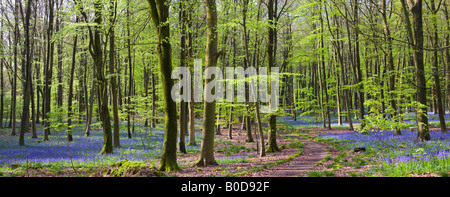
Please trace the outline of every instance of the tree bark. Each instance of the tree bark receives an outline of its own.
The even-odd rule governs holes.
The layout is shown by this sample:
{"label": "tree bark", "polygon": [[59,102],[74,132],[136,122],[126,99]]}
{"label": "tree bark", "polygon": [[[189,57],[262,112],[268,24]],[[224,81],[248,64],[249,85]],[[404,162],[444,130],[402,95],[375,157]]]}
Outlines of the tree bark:
{"label": "tree bark", "polygon": [[[437,100],[437,109],[439,116],[441,132],[446,133],[446,129],[447,131],[444,115],[445,111],[444,110],[441,94],[442,90],[441,89],[439,73],[438,58],[438,52],[439,51],[435,50],[432,57],[433,59],[433,70],[435,91]],[[439,47],[438,46],[438,28],[436,16],[432,16],[433,35],[432,46],[435,48]],[[431,3],[431,11],[433,15],[437,14],[438,10],[436,8],[435,1],[431,0],[430,5]]]}
{"label": "tree bark", "polygon": [[[244,43],[244,69],[247,69],[249,64],[250,59],[249,61],[248,41],[248,37],[247,26],[246,22],[248,5],[249,1],[248,0],[244,0],[243,5],[243,31],[244,37],[243,35]],[[247,133],[247,137],[246,142],[254,142],[251,132],[251,118],[250,114],[247,114],[244,118]],[[245,97],[246,109],[246,113],[250,113],[249,98],[249,84],[246,79],[245,86]]]}
{"label": "tree bark", "polygon": [[[204,103],[203,129],[202,136],[202,140],[200,152],[200,157],[196,164],[197,166],[212,165],[217,165],[214,156],[214,137],[215,115],[215,110],[216,104],[215,100],[210,102],[205,100]],[[218,55],[217,50],[218,41],[217,30],[217,17],[216,4],[215,0],[205,0],[207,15],[206,19],[207,27],[206,53],[205,56],[206,61],[205,64],[205,70],[212,67],[216,67]],[[205,79],[205,84],[208,84],[212,79]]]}
{"label": "tree bark", "polygon": [[[179,147],[179,152],[183,153],[187,153],[186,151],[185,142],[185,138],[187,131],[187,120],[188,116],[187,112],[188,110],[187,106],[187,102],[183,100],[181,100],[179,104],[180,108],[180,115],[179,122],[180,120],[179,138],[179,142],[178,149]],[[187,1],[180,1],[179,21],[181,29],[180,32],[180,67],[186,67],[186,46],[185,25],[185,20],[184,20],[186,12],[184,7],[183,4]],[[186,91],[184,88],[182,91]]]}
{"label": "tree bark", "polygon": [[53,35],[53,26],[54,14],[53,16],[54,8],[54,0],[49,0],[48,10],[49,12],[49,23],[47,31],[47,54],[46,63],[44,69],[45,76],[44,99],[44,108],[43,112],[44,116],[42,116],[46,119],[44,122],[44,141],[48,141],[49,140],[48,136],[50,133],[50,127],[49,123],[50,115],[49,113],[51,109],[51,98],[52,80],[53,60],[54,44],[51,40]]}
{"label": "tree bark", "polygon": [[72,132],[71,127],[73,114],[72,110],[72,106],[73,88],[73,84],[75,67],[76,59],[77,41],[78,37],[79,36],[75,35],[74,39],[72,57],[72,64],[70,72],[69,90],[68,99],[68,111],[67,126],[68,124],[67,133],[67,139],[69,142],[73,141]]}
{"label": "tree bark", "polygon": [[110,3],[110,32],[109,37],[110,41],[109,64],[110,78],[112,103],[113,107],[113,136],[114,142],[113,140],[114,147],[120,147],[120,138],[119,121],[117,93],[117,89],[115,65],[115,23],[116,11],[117,1],[115,0],[111,0]]}
{"label": "tree bark", "polygon": [[[4,59],[2,56],[0,59],[0,96],[1,94],[0,101],[0,129],[3,129],[3,125],[4,105],[4,72],[3,74]],[[0,40],[3,40],[3,27],[0,31]],[[4,53],[4,49],[3,46],[0,46],[0,53],[2,54]],[[4,17],[4,12],[2,9],[1,17]],[[2,28],[4,24],[2,19],[1,24]],[[0,6],[2,7],[3,6],[2,2],[0,2]]]}
{"label": "tree bark", "polygon": [[[397,106],[395,90],[395,85],[396,81],[395,77],[394,60],[392,48],[392,40],[388,21],[387,14],[386,0],[382,0],[382,15],[384,26],[384,31],[386,36],[387,48],[387,54],[386,54],[389,83],[388,89],[389,87],[389,91],[388,93],[390,101],[391,109],[389,114],[392,115],[394,122],[398,122],[398,117],[397,110],[398,112]],[[397,135],[401,135],[401,132],[399,127],[398,126],[394,126],[394,134]]]}
{"label": "tree bark", "polygon": [[31,70],[31,62],[30,39],[29,30],[30,24],[31,6],[31,2],[32,1],[28,0],[26,4],[26,10],[24,26],[25,33],[24,50],[23,54],[25,55],[25,59],[24,68],[21,69],[24,71],[23,92],[23,104],[21,122],[19,142],[21,146],[25,145],[24,140],[24,134],[29,131],[30,110],[31,94],[31,87],[32,89],[31,78],[32,73]]}
{"label": "tree bark", "polygon": [[[447,92],[446,90],[447,96],[447,103],[449,110],[449,114],[450,112],[450,74],[447,72],[450,72],[450,49],[448,48],[447,47],[444,51],[444,62],[446,66],[446,84]],[[443,8],[444,16],[446,20],[447,26],[447,32],[450,32],[450,18],[448,8],[449,5],[444,0]],[[448,46],[450,45],[450,34],[446,34],[445,37],[445,45]]]}
{"label": "tree bark", "polygon": [[[267,44],[266,48],[267,60],[268,63],[267,68],[268,74],[271,73],[271,68],[273,67],[274,61],[274,54],[273,50],[274,46],[274,30],[273,26],[274,14],[274,0],[268,0],[268,5],[267,3],[268,11],[268,17],[269,23],[267,35]],[[276,130],[276,115],[274,114],[270,114],[269,117],[269,129],[268,146],[266,152],[275,152],[280,151],[280,150],[277,145],[276,138],[277,133]],[[276,93],[271,91],[271,81],[269,78],[269,94],[271,95]]]}
{"label": "tree bark", "polygon": [[12,128],[11,135],[15,136],[16,134],[17,136],[16,129],[16,112],[17,98],[16,100],[17,94],[17,71],[18,67],[17,56],[17,51],[19,39],[18,37],[19,35],[19,30],[18,26],[19,20],[18,5],[18,1],[16,1],[15,4],[15,8],[14,15],[15,19],[14,30],[14,47],[13,45],[14,51],[14,69],[13,84],[14,84],[11,91],[12,91],[11,112],[11,116]]}
{"label": "tree bark", "polygon": [[132,105],[131,101],[133,85],[133,73],[132,69],[131,52],[130,25],[130,14],[129,16],[130,11],[129,0],[127,2],[127,13],[126,11],[127,19],[127,49],[128,55],[127,60],[129,71],[129,75],[128,80],[129,78],[128,95],[127,115],[127,131],[128,139],[131,139],[131,128],[130,124],[132,111]]}
{"label": "tree bark", "polygon": [[[186,45],[187,55],[186,53],[187,63],[191,71],[193,70],[193,48],[192,27],[192,23],[193,5],[191,1],[185,1],[188,5],[185,19],[186,19],[187,30]],[[194,93],[193,95],[194,90],[192,85],[191,85],[190,90],[191,96],[191,100],[188,104],[189,112],[189,145],[196,145],[195,132],[195,117],[194,110],[195,112],[194,103]],[[191,78],[191,83],[192,84],[192,79]]]}
{"label": "tree bark", "polygon": [[413,32],[411,29],[411,24],[409,20],[409,14],[407,10],[405,0],[401,0],[402,5],[405,18],[406,27],[409,39],[409,42],[413,44],[412,48],[414,49],[413,56],[413,61],[414,65],[415,73],[417,96],[417,121],[418,127],[417,136],[417,140],[423,140],[427,141],[430,140],[428,120],[427,113],[426,84],[423,57],[423,39],[422,4],[422,0],[415,0],[413,3],[412,0],[408,0],[409,7],[412,14]]}
{"label": "tree bark", "polygon": [[359,36],[358,15],[358,0],[355,0],[354,4],[354,10],[355,30],[355,53],[354,51],[355,57],[355,64],[357,72],[357,83],[359,83],[358,87],[359,91],[359,107],[360,113],[359,111],[360,119],[360,126],[362,130],[366,125],[364,117],[365,110],[364,103],[365,98],[364,97],[364,91],[363,93],[364,88],[362,84],[362,74],[360,57],[359,46]]}
{"label": "tree bark", "polygon": [[165,134],[163,148],[163,152],[161,158],[161,164],[159,169],[163,171],[174,171],[179,169],[176,158],[177,148],[176,150],[177,131],[176,103],[171,99],[171,88],[173,85],[173,81],[171,78],[172,67],[171,54],[170,33],[170,29],[168,21],[169,17],[169,3],[165,0],[146,0],[149,4],[150,13],[155,27],[158,39],[157,52],[158,52],[164,98],[165,126]]}

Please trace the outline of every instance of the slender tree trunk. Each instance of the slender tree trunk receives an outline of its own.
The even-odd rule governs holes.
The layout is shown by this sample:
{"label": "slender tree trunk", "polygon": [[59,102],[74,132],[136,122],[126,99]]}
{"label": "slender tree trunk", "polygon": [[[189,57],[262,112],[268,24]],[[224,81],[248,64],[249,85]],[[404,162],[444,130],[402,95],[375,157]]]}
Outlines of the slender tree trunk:
{"label": "slender tree trunk", "polygon": [[[383,0],[382,3],[383,5],[382,14],[384,25],[384,32],[386,36],[387,46],[387,57],[386,55],[389,83],[389,93],[388,91],[390,102],[391,108],[392,108],[389,114],[393,116],[394,122],[398,122],[398,117],[397,110],[398,112],[397,106],[395,90],[395,78],[394,59],[392,49],[392,41],[388,20],[387,15],[386,0]],[[394,134],[397,135],[401,135],[400,127],[396,126],[394,128]]]}
{"label": "slender tree trunk", "polygon": [[[185,138],[187,131],[187,120],[188,116],[187,112],[188,110],[187,106],[187,102],[183,100],[181,100],[179,104],[180,108],[180,115],[179,122],[180,120],[179,139],[179,145],[178,143],[179,152],[183,153],[187,153],[186,151],[185,142]],[[180,1],[179,8],[180,8],[179,15],[179,21],[181,29],[180,32],[180,67],[186,67],[186,45],[185,26],[185,22],[184,18],[186,13],[185,9],[183,5],[186,1]],[[184,88],[182,91],[186,91]]]}
{"label": "slender tree trunk", "polygon": [[[216,104],[215,100],[210,102],[205,100],[204,103],[203,129],[202,136],[202,140],[200,152],[200,157],[196,164],[196,165],[200,166],[209,165],[217,165],[214,156],[214,136],[215,114],[215,110]],[[206,54],[205,70],[216,66],[219,54],[217,52],[218,39],[217,32],[217,17],[216,4],[215,0],[205,0],[207,15],[206,19],[207,27]],[[212,79],[205,79],[205,84],[208,84]]]}
{"label": "slender tree trunk", "polygon": [[[0,95],[1,93],[0,102],[0,129],[4,128],[3,127],[3,123],[4,105],[4,96],[5,98],[4,91],[4,72],[3,74],[4,58],[2,57],[0,57]],[[0,40],[3,40],[3,26],[4,24],[2,19],[1,21],[1,25],[2,29],[0,31]],[[0,46],[0,53],[3,54],[4,50],[3,46]],[[4,16],[3,9],[1,14],[2,18]],[[0,2],[0,6],[2,7],[3,6],[2,2]]]}
{"label": "slender tree trunk", "polygon": [[130,30],[130,14],[129,16],[130,11],[129,0],[127,2],[127,13],[126,11],[127,17],[127,43],[128,55],[127,59],[129,71],[129,77],[128,96],[127,115],[127,129],[128,139],[131,139],[131,128],[130,123],[131,119],[132,109],[131,105],[132,105],[131,101],[133,85],[132,65],[131,56],[131,43],[130,35],[131,37]]}
{"label": "slender tree trunk", "polygon": [[[190,70],[193,70],[193,48],[192,27],[192,16],[194,9],[192,9],[193,5],[191,1],[185,1],[187,4],[187,10],[185,19],[186,19],[187,30],[186,45],[187,55],[186,53],[187,63],[189,66]],[[191,85],[190,90],[191,97],[191,101],[188,103],[189,113],[189,145],[196,145],[195,132],[195,117],[194,110],[195,112],[194,103],[194,87]],[[194,84],[192,83],[192,78],[191,80],[191,84]]]}
{"label": "slender tree trunk", "polygon": [[[231,104],[229,111],[230,116],[229,114],[228,131],[228,135],[229,139],[232,139],[233,123],[233,105],[234,101],[232,101]],[[236,63],[236,55],[237,51],[236,42],[236,29],[237,28],[233,27],[232,45],[233,49],[233,68],[235,67]],[[236,7],[234,7],[234,12],[236,12]],[[234,87],[234,84],[231,85]],[[234,3],[236,3],[235,1]],[[233,89],[234,91],[234,88]],[[233,93],[234,95],[234,92]]]}
{"label": "slender tree trunk", "polygon": [[[268,9],[268,17],[269,23],[267,35],[267,48],[266,46],[267,60],[268,64],[267,69],[268,73],[271,73],[271,68],[273,67],[274,61],[274,30],[273,26],[274,14],[274,2],[273,0],[269,0],[267,5]],[[266,152],[275,152],[280,151],[280,150],[277,145],[276,138],[277,133],[276,130],[276,115],[274,114],[270,114],[269,117],[269,129],[268,146]],[[271,80],[269,80],[269,93],[270,95],[275,94],[275,89],[272,93],[271,84]]]}
{"label": "slender tree trunk", "polygon": [[67,139],[69,142],[73,141],[71,125],[72,123],[72,115],[73,117],[72,107],[73,87],[74,74],[75,68],[76,59],[77,41],[78,37],[79,36],[75,35],[74,39],[72,57],[72,64],[70,72],[69,90],[68,99],[68,111],[67,126],[68,124],[67,133]]}
{"label": "slender tree trunk", "polygon": [[157,121],[156,114],[156,102],[157,98],[156,91],[156,84],[155,86],[156,81],[156,77],[154,72],[153,70],[151,75],[152,77],[152,116],[151,127],[154,128],[156,127],[156,119]]}
{"label": "slender tree trunk", "polygon": [[15,136],[16,134],[17,136],[16,129],[16,108],[17,102],[16,98],[17,90],[17,72],[18,66],[17,57],[18,40],[19,32],[18,25],[19,21],[18,16],[19,15],[18,10],[18,1],[16,1],[15,4],[15,10],[14,15],[15,19],[14,36],[14,47],[13,45],[14,51],[14,74],[12,91],[11,112],[12,119],[11,117],[12,124],[12,128],[11,135]]}
{"label": "slender tree trunk", "polygon": [[117,89],[116,76],[113,75],[116,74],[115,67],[115,23],[116,11],[117,1],[115,0],[111,0],[110,3],[110,32],[109,37],[110,41],[109,66],[109,70],[111,75],[110,79],[112,99],[113,111],[113,128],[114,142],[113,140],[114,147],[120,147],[120,138],[119,121],[117,93]]}
{"label": "slender tree trunk", "polygon": [[[244,69],[247,69],[249,64],[250,59],[249,61],[248,40],[248,35],[246,21],[248,4],[248,0],[244,0],[243,5],[243,24],[244,37],[243,35],[244,43]],[[251,132],[251,116],[248,114],[244,116],[245,126],[246,124],[247,137],[246,142],[254,142]],[[245,86],[245,91],[246,109],[246,113],[250,113],[249,98],[249,84],[246,79]]]}
{"label": "slender tree trunk", "polygon": [[24,50],[23,54],[25,55],[25,59],[24,68],[22,68],[24,77],[23,86],[23,104],[21,122],[19,142],[21,146],[25,145],[24,140],[24,133],[29,131],[30,110],[31,94],[31,87],[32,89],[31,78],[32,73],[31,70],[30,39],[29,32],[30,24],[31,6],[31,2],[32,1],[28,0],[26,4],[26,10],[24,26],[25,32]]}
{"label": "slender tree trunk", "polygon": [[[90,94],[89,101],[89,107],[87,115],[86,127],[85,132],[85,136],[88,137],[90,136],[90,132],[92,120],[93,114],[93,108],[95,92],[96,92],[95,79],[93,79],[92,82]],[[95,67],[94,70],[93,68],[95,77]],[[86,91],[87,93],[87,89],[86,87]]]}
{"label": "slender tree trunk", "polygon": [[[57,91],[57,95],[56,102],[57,100],[58,111],[61,111],[62,106],[63,102],[63,93],[62,70],[62,45],[62,41],[59,41],[57,44],[57,69],[58,69],[57,74],[58,86]],[[55,32],[59,32],[61,24],[59,14],[59,12],[57,12],[56,17]],[[60,10],[62,2],[63,1],[59,2],[59,0],[56,0],[56,10]],[[61,117],[58,118],[61,120],[62,120],[62,114]]]}
{"label": "slender tree trunk", "polygon": [[[444,60],[446,71],[446,86],[447,92],[446,90],[447,96],[447,103],[449,111],[450,114],[450,49],[448,48],[447,47],[444,51]],[[450,18],[448,8],[449,5],[444,0],[443,8],[444,16],[446,20],[447,26],[447,32],[450,32]],[[450,34],[446,34],[445,37],[445,45],[448,46],[450,45]]]}
{"label": "slender tree trunk", "polygon": [[[434,51],[433,52],[433,72],[435,85],[435,89],[437,100],[437,109],[439,116],[441,131],[441,132],[446,133],[446,129],[447,131],[444,115],[445,111],[444,110],[441,94],[442,90],[441,89],[439,73],[438,58],[438,51],[436,50]],[[438,26],[436,17],[437,16],[432,16],[432,24],[434,33],[432,46],[435,48],[439,47],[438,46]],[[431,0],[430,5],[431,3],[431,10],[433,14],[433,15],[437,14],[438,11],[436,7],[435,2],[434,0]]]}
{"label": "slender tree trunk", "polygon": [[357,73],[357,78],[359,85],[358,84],[359,94],[359,98],[360,122],[361,122],[360,126],[362,130],[366,125],[364,117],[365,110],[364,109],[364,99],[365,101],[364,95],[364,91],[363,93],[364,88],[361,82],[362,82],[362,74],[360,57],[359,46],[359,32],[358,7],[358,0],[355,0],[354,5],[354,9],[355,31],[355,58],[356,64],[355,62]]}
{"label": "slender tree trunk", "polygon": [[44,141],[48,141],[49,140],[48,136],[50,133],[50,127],[49,123],[50,115],[49,113],[51,109],[51,90],[53,63],[53,58],[54,44],[51,40],[53,35],[53,22],[54,18],[53,14],[54,4],[54,0],[49,0],[49,5],[48,9],[49,13],[49,23],[47,31],[47,54],[46,63],[44,69],[45,76],[44,99],[44,108],[43,112],[45,120],[44,123],[45,130],[44,131]]}
{"label": "slender tree trunk", "polygon": [[[327,126],[328,129],[331,129],[330,106],[329,108],[328,88],[327,77],[326,73],[324,52],[322,49],[321,53],[321,61],[323,80],[322,79],[323,87],[323,92],[325,95],[325,100],[323,103],[323,104],[325,108],[325,112],[327,120],[328,125]],[[321,12],[319,13],[319,17],[321,28],[320,42],[321,48],[324,49],[324,43],[323,36],[324,32],[323,23],[323,18]],[[323,9],[322,8],[322,6],[321,6],[319,10]],[[322,1],[319,3],[322,4]]]}

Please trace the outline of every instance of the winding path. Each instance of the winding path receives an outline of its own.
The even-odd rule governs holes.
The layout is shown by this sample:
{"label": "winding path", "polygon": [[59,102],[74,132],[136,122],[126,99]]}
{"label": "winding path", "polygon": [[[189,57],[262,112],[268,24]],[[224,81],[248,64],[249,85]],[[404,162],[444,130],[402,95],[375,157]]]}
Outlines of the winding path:
{"label": "winding path", "polygon": [[266,170],[263,176],[266,177],[296,177],[307,176],[306,172],[312,171],[315,165],[322,160],[329,154],[328,150],[318,143],[296,136],[294,136],[284,133],[287,137],[296,138],[302,141],[304,145],[302,154],[294,158],[290,161],[273,167]]}

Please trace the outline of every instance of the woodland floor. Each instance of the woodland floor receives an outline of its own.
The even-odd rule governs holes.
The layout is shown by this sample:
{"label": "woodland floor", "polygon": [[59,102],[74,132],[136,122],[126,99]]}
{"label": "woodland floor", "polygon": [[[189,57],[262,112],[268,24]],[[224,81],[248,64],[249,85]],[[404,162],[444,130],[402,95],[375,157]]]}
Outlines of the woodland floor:
{"label": "woodland floor", "polygon": [[[133,177],[161,176],[178,177],[223,177],[227,176],[248,177],[308,177],[312,171],[318,172],[331,171],[327,166],[333,162],[340,152],[335,148],[330,145],[311,140],[295,135],[297,131],[284,131],[282,122],[278,128],[277,144],[280,149],[280,152],[266,152],[266,156],[260,157],[256,147],[259,140],[257,136],[252,132],[255,142],[246,142],[247,134],[245,130],[241,130],[241,124],[233,124],[232,140],[228,138],[228,128],[223,128],[220,135],[215,135],[215,158],[223,160],[223,158],[229,159],[236,158],[237,160],[230,162],[221,162],[217,165],[201,166],[194,165],[199,157],[199,152],[188,153],[184,154],[178,153],[177,158],[177,162],[181,170],[163,174],[154,168],[140,168],[132,172],[126,173],[120,176]],[[108,167],[81,169],[75,170],[67,166],[58,173],[53,173],[44,168],[32,169],[27,169],[27,174],[23,174],[18,176],[47,177],[96,177],[111,176],[106,173],[114,167]],[[312,138],[325,133],[343,133],[352,131],[345,129],[307,128],[309,129],[303,129],[303,133]],[[366,165],[360,168],[355,168],[347,166],[333,170],[333,177],[348,177],[350,172],[357,173],[368,169],[374,166]],[[345,159],[350,160],[356,153],[350,152]],[[151,165],[159,167],[159,160]]]}
{"label": "woodland floor", "polygon": [[[192,165],[188,166],[181,171],[169,173],[169,176],[188,177],[226,176],[230,174],[239,174],[240,177],[307,177],[309,171],[326,170],[327,162],[317,163],[323,160],[326,156],[330,155],[334,159],[340,152],[329,145],[301,138],[295,135],[292,135],[282,130],[278,130],[277,143],[281,150],[278,152],[266,152],[266,156],[260,158],[256,151],[249,152],[245,162],[235,163],[227,163],[218,165],[199,167]],[[241,125],[234,125],[232,139],[228,139],[228,130],[223,131],[221,135],[216,135],[215,140],[230,142],[232,143],[218,143],[216,149],[224,148],[230,144],[249,147],[255,147],[255,142],[245,142],[246,138],[246,131],[240,130]],[[316,136],[325,132],[351,132],[350,130],[344,129],[339,129],[331,130],[319,128],[311,130],[309,135]],[[181,161],[189,160],[198,158],[198,153],[193,154],[186,154],[178,158]],[[303,148],[292,146],[293,141],[292,138],[295,138],[302,142]],[[216,152],[214,157],[224,157],[224,152]],[[336,176],[346,176],[345,169],[340,175],[336,174]],[[277,165],[270,165],[278,162],[276,161],[286,161]],[[352,169],[346,169],[349,171],[357,171]]]}
{"label": "woodland floor", "polygon": [[[280,149],[280,152],[266,152],[265,157],[260,157],[256,147],[260,137],[253,134],[254,142],[246,142],[247,134],[245,130],[241,130],[241,124],[233,124],[232,140],[228,138],[228,128],[223,128],[220,135],[215,135],[215,158],[246,158],[237,162],[221,162],[217,165],[203,166],[194,165],[199,157],[199,152],[180,154],[177,155],[177,162],[182,170],[171,172],[165,174],[155,173],[156,169],[139,168],[137,172],[127,173],[121,176],[132,177],[151,176],[188,177],[222,177],[227,176],[250,177],[304,177],[308,176],[308,172],[326,170],[327,161],[322,161],[326,156],[331,155],[332,159],[338,155],[339,151],[329,145],[304,139],[280,129],[278,131],[277,144]],[[113,168],[93,168],[79,169],[74,172],[73,168],[67,167],[57,173],[53,173],[49,170],[44,168],[32,169],[28,169],[27,174],[23,174],[18,176],[45,177],[100,177],[107,176],[107,172]],[[342,129],[337,129],[329,130],[321,128],[309,129],[308,135],[313,137],[325,132],[350,132],[350,130]],[[344,169],[341,173],[334,172],[336,176],[348,176]],[[159,166],[159,159],[153,166]],[[357,171],[353,169],[346,169],[349,171]],[[298,146],[300,141],[303,147]],[[234,151],[228,151],[234,148]]]}

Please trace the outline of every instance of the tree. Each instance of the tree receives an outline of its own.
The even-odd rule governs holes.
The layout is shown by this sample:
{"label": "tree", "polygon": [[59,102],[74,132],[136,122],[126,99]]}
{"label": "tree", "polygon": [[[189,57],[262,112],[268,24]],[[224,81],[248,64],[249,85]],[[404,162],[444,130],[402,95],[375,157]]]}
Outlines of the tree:
{"label": "tree", "polygon": [[[4,71],[3,73],[4,65],[4,57],[2,56],[0,60],[0,96],[1,94],[0,101],[0,129],[2,129],[3,128],[4,102],[5,93],[4,88]],[[3,34],[4,23],[2,19],[1,23],[0,38],[3,42],[3,38],[4,32]],[[0,2],[1,16],[3,19],[4,11],[4,10],[2,2]],[[1,45],[0,52],[2,55],[4,52],[4,45]]]}
{"label": "tree", "polygon": [[18,56],[17,51],[19,39],[19,29],[18,25],[19,21],[18,14],[19,16],[18,9],[18,4],[20,4],[16,1],[15,3],[14,14],[15,21],[14,26],[14,46],[12,46],[14,49],[14,74],[12,94],[11,110],[12,122],[12,130],[11,135],[17,135],[16,132],[16,119],[17,91],[17,74],[18,64],[17,60]]}
{"label": "tree", "polygon": [[[388,15],[387,4],[386,0],[382,0],[382,12],[381,10],[384,27],[384,32],[386,36],[387,51],[386,52],[387,64],[389,83],[389,88],[391,111],[395,122],[398,122],[399,118],[398,117],[397,110],[398,112],[397,106],[395,90],[395,76],[394,61],[392,45],[392,41],[391,32],[388,20]],[[395,135],[400,135],[401,133],[400,129],[397,125],[396,127],[395,125],[394,130]]]}
{"label": "tree", "polygon": [[[204,105],[203,123],[202,140],[200,152],[200,157],[196,164],[196,165],[200,166],[209,165],[217,165],[214,156],[214,142],[215,108],[216,104],[215,100],[208,102],[205,98]],[[215,0],[205,0],[206,9],[207,13],[206,21],[207,27],[207,34],[206,47],[205,58],[206,60],[205,65],[205,69],[212,68],[216,66],[218,57],[221,56],[217,52],[218,39],[217,32],[217,15],[216,4]],[[207,78],[205,80],[205,84],[207,84],[213,79]]]}
{"label": "tree", "polygon": [[149,10],[158,39],[157,49],[161,74],[162,84],[164,99],[164,122],[165,134],[163,148],[163,152],[161,158],[161,164],[159,169],[163,171],[174,171],[179,170],[176,158],[177,120],[176,115],[176,103],[170,98],[171,94],[171,88],[173,85],[173,81],[171,78],[172,67],[171,52],[171,43],[169,42],[170,34],[170,23],[168,22],[169,16],[169,2],[164,0],[147,0],[149,6]]}
{"label": "tree", "polygon": [[[192,25],[192,17],[194,9],[193,8],[194,4],[190,1],[184,1],[187,5],[186,11],[186,16],[184,17],[185,21],[186,29],[186,53],[187,64],[190,70],[193,70],[193,63],[192,65],[193,57],[193,39],[192,30],[193,32]],[[191,91],[190,89],[191,96],[191,100],[188,104],[189,114],[189,145],[196,145],[195,132],[195,115],[194,111],[195,111],[194,105],[193,86],[191,86]]]}
{"label": "tree", "polygon": [[32,72],[31,71],[31,62],[30,39],[30,33],[29,29],[30,27],[31,5],[32,4],[30,0],[28,0],[26,4],[26,9],[24,25],[25,33],[24,53],[23,53],[26,57],[25,63],[23,68],[22,68],[24,76],[23,87],[23,104],[21,122],[19,142],[19,145],[24,146],[24,133],[29,130],[30,111],[31,93],[32,93],[31,88],[32,88],[31,79]]}
{"label": "tree", "polygon": [[[273,54],[274,48],[274,1],[272,0],[268,0],[267,6],[268,8],[268,16],[267,39],[266,49],[267,61],[267,69],[268,73],[270,73],[274,63],[274,52]],[[266,152],[275,152],[280,151],[277,144],[276,139],[276,115],[272,113],[273,114],[269,114],[269,129],[268,148],[267,146]],[[269,78],[269,94],[271,95],[276,93],[272,92],[271,85],[271,81]]]}
{"label": "tree", "polygon": [[[68,101],[68,111],[67,126],[68,124],[67,131],[67,138],[69,142],[74,140],[73,139],[71,130],[72,118],[73,118],[72,107],[73,87],[74,74],[75,70],[76,56],[77,45],[78,35],[75,35],[74,37],[72,53],[72,64],[70,72],[69,90]],[[77,16],[76,22],[78,22],[78,18]]]}
{"label": "tree", "polygon": [[[93,26],[94,30],[88,25],[89,41],[89,51],[94,61],[95,72],[98,99],[99,111],[100,118],[102,122],[103,130],[103,146],[99,154],[109,154],[113,152],[112,141],[112,135],[110,117],[108,106],[108,101],[107,80],[104,75],[103,52],[101,40],[101,35],[102,30],[100,24],[102,24],[102,4],[100,0],[94,0],[94,20],[95,25]],[[82,3],[78,0],[74,2],[78,8],[79,12],[83,15],[86,23],[88,23],[88,17],[86,13],[83,9]]]}
{"label": "tree", "polygon": [[[434,49],[432,58],[433,60],[433,70],[434,80],[435,84],[434,85],[436,90],[437,106],[439,116],[441,131],[442,132],[446,133],[446,129],[447,130],[445,121],[444,114],[445,113],[441,96],[441,86],[439,76],[438,55],[438,51]],[[432,16],[433,35],[432,38],[432,46],[437,49],[439,40],[438,39],[438,26],[436,16]],[[430,5],[431,3],[431,11],[433,15],[436,15],[439,9],[440,8],[436,8],[435,1],[431,0]]]}
{"label": "tree", "polygon": [[[185,18],[186,12],[184,7],[185,1],[180,1],[179,8],[179,20],[181,28],[180,29],[180,67],[186,67],[186,49],[185,22]],[[179,139],[179,143],[178,147],[180,152],[183,153],[188,153],[186,152],[185,141],[185,136],[187,132],[187,123],[188,113],[187,115],[188,109],[187,102],[183,100],[181,100],[179,106],[180,104],[180,119],[179,117],[180,122]],[[182,91],[186,91],[184,88]]]}
{"label": "tree", "polygon": [[117,87],[115,72],[115,33],[114,29],[115,27],[116,13],[117,5],[117,1],[113,0],[111,0],[110,3],[110,19],[109,40],[110,44],[109,49],[110,47],[109,56],[109,63],[110,79],[112,99],[113,111],[113,124],[114,142],[113,142],[115,147],[120,147],[119,118],[118,110],[117,89],[116,85]]}
{"label": "tree", "polygon": [[45,130],[44,131],[44,141],[48,141],[49,140],[48,136],[50,133],[50,124],[49,124],[51,105],[51,96],[52,78],[53,62],[54,42],[50,41],[53,35],[54,5],[54,0],[49,0],[48,3],[48,11],[49,13],[48,18],[47,41],[47,53],[46,62],[44,68],[45,78],[44,95],[43,112],[44,116],[42,116],[46,119],[44,123]]}
{"label": "tree", "polygon": [[417,125],[418,123],[417,138],[419,140],[430,140],[428,120],[427,113],[426,82],[425,77],[425,72],[423,58],[423,37],[422,4],[422,0],[408,0],[408,5],[412,15],[412,31],[411,29],[411,25],[409,17],[409,14],[405,0],[401,0],[406,26],[407,31],[410,44],[413,49],[413,60],[415,72],[417,99],[416,108],[417,106]]}

